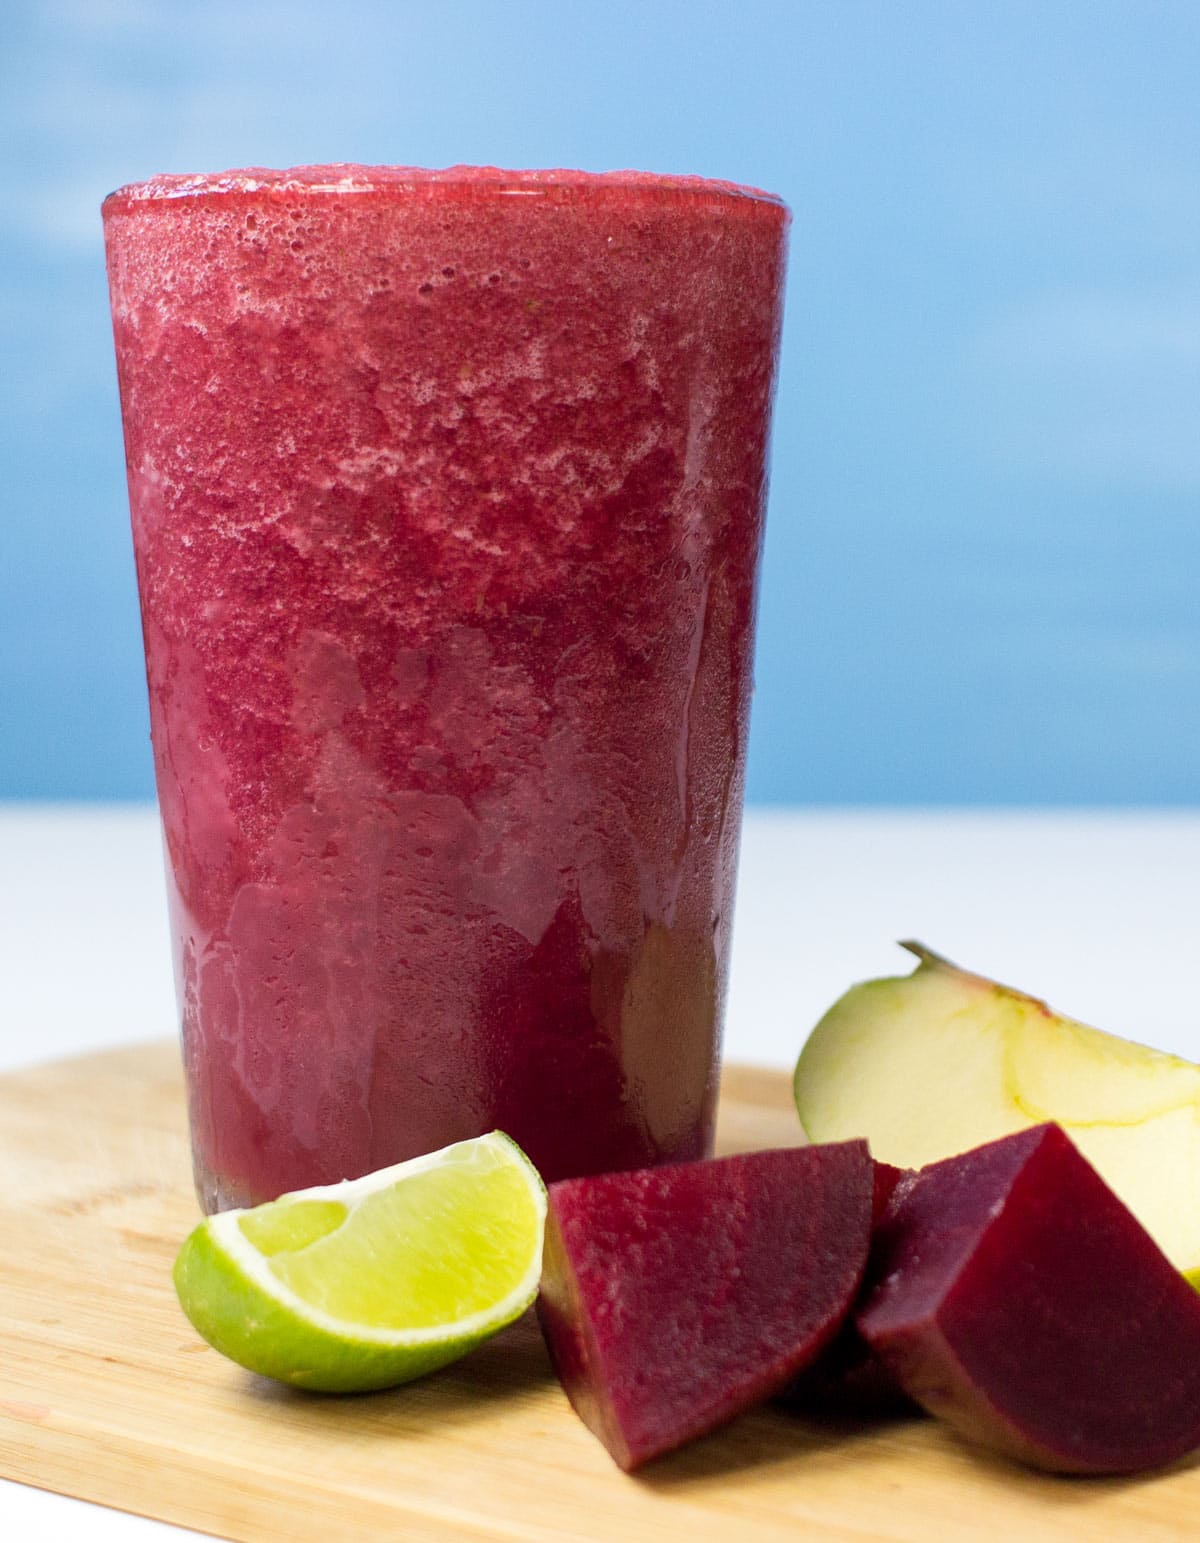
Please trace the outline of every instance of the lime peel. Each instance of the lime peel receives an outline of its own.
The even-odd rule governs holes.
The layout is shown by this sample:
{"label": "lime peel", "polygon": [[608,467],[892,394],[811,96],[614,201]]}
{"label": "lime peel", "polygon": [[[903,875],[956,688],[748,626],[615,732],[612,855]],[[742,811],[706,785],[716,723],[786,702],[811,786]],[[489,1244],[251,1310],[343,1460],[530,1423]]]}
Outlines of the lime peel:
{"label": "lime peel", "polygon": [[[365,1391],[405,1382],[456,1359],[519,1316],[533,1300],[539,1284],[546,1203],[545,1186],[518,1146],[500,1132],[493,1132],[356,1179],[296,1192],[252,1211],[231,1210],[206,1218],[186,1240],[175,1266],[175,1283],[184,1311],[207,1342],[244,1367],[295,1385],[327,1391]],[[425,1258],[424,1287],[437,1287],[438,1236],[436,1215],[418,1214],[409,1234],[374,1230],[389,1218],[378,1200],[369,1219],[364,1207],[391,1191],[402,1200],[405,1187],[429,1175],[433,1200],[443,1188],[456,1227],[446,1240],[450,1276],[475,1243],[489,1232],[508,1244],[504,1228],[511,1220],[511,1246],[501,1260],[481,1242],[482,1268],[496,1275],[497,1294],[480,1309],[416,1327],[390,1327],[336,1316],[291,1287],[278,1273],[279,1262],[317,1248],[323,1252],[314,1277],[355,1269],[365,1240],[373,1272],[381,1255],[402,1264],[406,1247]],[[288,1207],[326,1207],[331,1223],[313,1235],[300,1230],[297,1249],[275,1246],[287,1228],[268,1227],[274,1246],[264,1255],[242,1228],[244,1218],[270,1216],[284,1224]],[[468,1224],[477,1198],[478,1234]],[[487,1204],[500,1201],[500,1217]]]}

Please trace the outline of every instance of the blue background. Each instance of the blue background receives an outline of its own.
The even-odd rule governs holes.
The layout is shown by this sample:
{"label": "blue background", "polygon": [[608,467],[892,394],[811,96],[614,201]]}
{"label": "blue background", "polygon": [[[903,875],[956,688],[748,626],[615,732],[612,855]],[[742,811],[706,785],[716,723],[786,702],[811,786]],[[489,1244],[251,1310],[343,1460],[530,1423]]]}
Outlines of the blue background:
{"label": "blue background", "polygon": [[794,209],[791,275],[762,606],[750,793],[760,803],[1194,803],[1200,743],[1200,9],[1191,3],[1004,3],[705,0],[452,0],[304,3],[4,0],[0,27],[0,797],[105,799],[149,796],[152,784],[98,207],[111,187],[155,172],[335,160],[638,167],[747,180],[783,193]]}

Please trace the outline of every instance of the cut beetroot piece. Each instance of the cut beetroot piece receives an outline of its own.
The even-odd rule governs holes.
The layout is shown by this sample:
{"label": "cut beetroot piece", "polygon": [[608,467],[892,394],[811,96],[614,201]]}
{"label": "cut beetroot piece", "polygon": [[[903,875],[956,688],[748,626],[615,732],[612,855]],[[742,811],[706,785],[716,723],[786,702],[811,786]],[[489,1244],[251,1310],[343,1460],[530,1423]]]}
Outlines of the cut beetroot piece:
{"label": "cut beetroot piece", "polygon": [[872,1224],[875,1228],[882,1222],[894,1195],[902,1180],[913,1177],[915,1171],[898,1167],[888,1163],[875,1160],[873,1165],[874,1171]]}
{"label": "cut beetroot piece", "polygon": [[[779,1403],[805,1413],[858,1417],[887,1417],[921,1412],[864,1340],[851,1313],[828,1346],[811,1365],[802,1370],[779,1394]],[[879,1225],[900,1182],[913,1176],[913,1171],[876,1161],[874,1165],[873,1227]],[[864,1288],[873,1276],[869,1256]]]}
{"label": "cut beetroot piece", "polygon": [[[920,1411],[864,1339],[851,1312],[827,1347],[779,1393],[780,1403],[805,1413],[857,1417],[886,1417]],[[872,1228],[879,1227],[900,1181],[913,1178],[913,1171],[876,1161],[874,1165]],[[870,1254],[862,1289],[866,1288],[873,1276]]]}
{"label": "cut beetroot piece", "polygon": [[777,1391],[828,1344],[851,1308],[866,1265],[873,1207],[874,1168],[864,1141],[785,1149],[551,1184],[539,1318],[559,1376],[576,1411],[626,1471],[699,1435]]}
{"label": "cut beetroot piece", "polygon": [[897,1188],[876,1237],[871,1264],[873,1287],[857,1315],[858,1330],[910,1395],[970,1438],[1042,1468],[1071,1473],[1122,1473],[1165,1465],[1200,1444],[1200,1297],[1057,1126],[1043,1124],[928,1167]]}

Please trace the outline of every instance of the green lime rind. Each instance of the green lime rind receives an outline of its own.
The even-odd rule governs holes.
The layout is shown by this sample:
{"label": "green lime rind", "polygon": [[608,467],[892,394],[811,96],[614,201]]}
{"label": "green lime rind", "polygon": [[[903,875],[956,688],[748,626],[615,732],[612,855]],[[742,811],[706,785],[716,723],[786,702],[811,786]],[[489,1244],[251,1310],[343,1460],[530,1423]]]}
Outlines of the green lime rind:
{"label": "green lime rind", "polygon": [[[239,1225],[242,1218],[263,1213],[230,1211],[206,1218],[187,1238],[174,1265],[174,1284],[183,1310],[200,1335],[222,1354],[248,1370],[305,1390],[338,1393],[375,1391],[409,1382],[454,1362],[521,1315],[533,1301],[539,1284],[546,1197],[540,1177],[516,1144],[498,1131],[446,1150],[451,1154],[487,1144],[509,1164],[519,1165],[528,1192],[529,1214],[519,1219],[528,1232],[528,1267],[491,1302],[462,1318],[409,1329],[350,1323],[333,1317],[297,1295],[273,1275],[269,1262],[254,1248]],[[336,1197],[352,1206],[358,1193],[376,1193],[390,1182],[403,1183],[407,1170],[425,1173],[443,1154],[433,1154],[347,1184],[300,1192],[270,1204]],[[418,1242],[427,1250],[432,1239],[424,1235]]]}
{"label": "green lime rind", "polygon": [[456,1360],[518,1316],[528,1303],[521,1304],[483,1329],[420,1345],[383,1346],[351,1335],[332,1337],[297,1321],[294,1311],[280,1303],[230,1263],[226,1253],[202,1225],[188,1237],[176,1263],[173,1278],[185,1313],[200,1335],[219,1352],[248,1370],[306,1390],[343,1393],[373,1391],[409,1382]]}

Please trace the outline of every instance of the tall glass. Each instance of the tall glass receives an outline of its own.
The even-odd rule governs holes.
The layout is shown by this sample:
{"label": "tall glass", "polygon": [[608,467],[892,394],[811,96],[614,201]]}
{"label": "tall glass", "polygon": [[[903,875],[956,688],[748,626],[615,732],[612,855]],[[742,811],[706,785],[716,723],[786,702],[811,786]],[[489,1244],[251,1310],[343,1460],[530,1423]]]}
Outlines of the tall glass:
{"label": "tall glass", "polygon": [[115,192],[103,208],[198,1194],[210,1211],[357,1174],[498,1126],[513,1135],[547,1178],[696,1157],[710,1148],[739,829],[770,408],[780,323],[787,212],[775,197],[724,183],[642,175],[336,166],[156,179]]}

